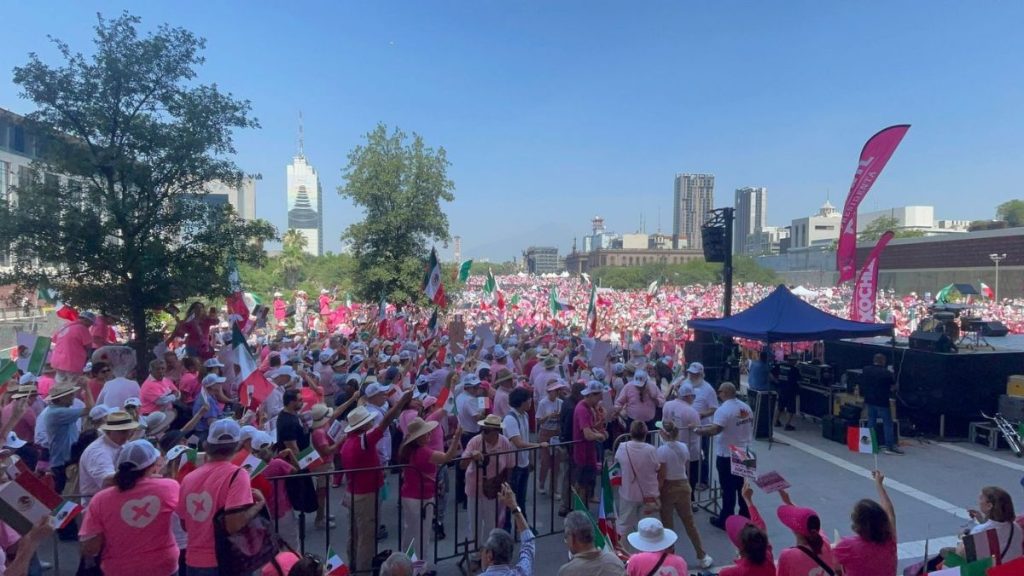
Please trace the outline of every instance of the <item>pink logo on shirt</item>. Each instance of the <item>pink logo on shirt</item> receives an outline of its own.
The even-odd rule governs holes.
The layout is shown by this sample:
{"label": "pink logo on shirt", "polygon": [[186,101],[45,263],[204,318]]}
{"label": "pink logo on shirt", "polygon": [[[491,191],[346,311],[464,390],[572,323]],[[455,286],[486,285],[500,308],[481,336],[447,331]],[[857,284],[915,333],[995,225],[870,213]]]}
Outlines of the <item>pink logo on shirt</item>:
{"label": "pink logo on shirt", "polygon": [[155,495],[150,495],[142,498],[130,500],[123,504],[121,510],[121,519],[128,525],[135,528],[143,528],[147,526],[155,520],[158,514],[160,506],[160,499]]}

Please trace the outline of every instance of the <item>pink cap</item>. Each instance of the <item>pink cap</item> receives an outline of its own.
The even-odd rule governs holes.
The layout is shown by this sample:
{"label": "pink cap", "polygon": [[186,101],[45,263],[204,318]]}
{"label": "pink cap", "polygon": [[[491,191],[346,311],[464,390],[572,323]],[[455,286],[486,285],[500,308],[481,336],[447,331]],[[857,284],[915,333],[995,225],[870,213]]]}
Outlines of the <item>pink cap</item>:
{"label": "pink cap", "polygon": [[[280,568],[282,573],[287,575],[295,564],[299,562],[300,558],[296,553],[287,550],[276,555],[275,559]],[[279,576],[278,571],[273,562],[269,562],[261,569],[261,576]]]}
{"label": "pink cap", "polygon": [[813,509],[791,505],[781,505],[777,510],[777,515],[781,523],[796,534],[807,537],[810,533],[809,524],[810,518],[819,516]]}
{"label": "pink cap", "polygon": [[748,518],[738,515],[731,515],[726,519],[725,526],[726,532],[730,540],[738,550],[741,546],[740,536],[742,531],[747,525],[752,523]]}

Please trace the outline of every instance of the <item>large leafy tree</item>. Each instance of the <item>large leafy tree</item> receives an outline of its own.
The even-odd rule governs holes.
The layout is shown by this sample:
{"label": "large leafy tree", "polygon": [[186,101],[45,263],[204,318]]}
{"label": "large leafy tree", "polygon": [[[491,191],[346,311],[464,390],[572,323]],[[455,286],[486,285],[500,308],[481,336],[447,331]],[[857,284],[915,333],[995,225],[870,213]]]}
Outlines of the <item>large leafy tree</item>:
{"label": "large leafy tree", "polygon": [[385,125],[380,124],[366,136],[366,143],[355,147],[348,156],[348,165],[344,172],[345,184],[339,188],[339,193],[364,210],[364,220],[348,226],[343,236],[356,260],[356,275],[354,279],[358,296],[365,300],[376,301],[383,296],[396,303],[419,299],[420,288],[431,243],[449,241],[448,219],[441,207],[441,201],[453,202],[454,183],[447,177],[448,162],[444,148],[435,149],[427,146],[420,135],[413,133],[411,140],[399,128],[389,132]]}
{"label": "large leafy tree", "polygon": [[203,63],[204,40],[183,29],[165,26],[140,37],[140,19],[125,13],[112,20],[98,17],[94,50],[88,58],[61,41],[54,41],[64,62],[52,67],[33,53],[25,65],[15,68],[14,80],[37,109],[29,117],[30,127],[38,135],[39,157],[32,169],[38,176],[0,205],[0,241],[15,257],[13,269],[0,279],[29,291],[45,280],[75,307],[93,308],[128,321],[134,331],[136,349],[142,362],[150,344],[146,318],[165,304],[227,294],[226,265],[229,259],[258,264],[264,256],[261,241],[274,236],[274,228],[264,222],[244,222],[228,207],[214,207],[203,201],[205,187],[214,180],[236,185],[243,175],[230,157],[234,153],[233,130],[259,127],[250,114],[250,104],[196,80],[196,68]]}
{"label": "large leafy tree", "polygon": [[1011,200],[997,206],[996,215],[999,220],[1007,221],[1008,227],[1019,227],[1024,226],[1024,201],[1020,200]]}
{"label": "large leafy tree", "polygon": [[301,278],[302,272],[308,260],[305,250],[308,244],[308,238],[296,229],[289,229],[284,235],[282,241],[282,251],[280,259],[281,270],[284,277],[284,286],[290,289],[294,288]]}

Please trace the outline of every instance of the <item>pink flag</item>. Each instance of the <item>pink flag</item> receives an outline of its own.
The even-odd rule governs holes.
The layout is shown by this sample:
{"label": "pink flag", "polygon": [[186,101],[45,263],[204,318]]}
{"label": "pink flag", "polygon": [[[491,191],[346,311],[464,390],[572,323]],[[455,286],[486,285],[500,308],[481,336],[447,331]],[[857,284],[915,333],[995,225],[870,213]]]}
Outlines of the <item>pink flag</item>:
{"label": "pink flag", "polygon": [[866,195],[910,127],[910,125],[896,125],[884,129],[872,136],[863,147],[856,172],[844,206],[837,249],[837,268],[839,272],[838,284],[855,278],[857,213],[859,205]]}
{"label": "pink flag", "polygon": [[893,231],[887,231],[879,239],[856,279],[851,303],[850,318],[855,321],[866,322],[875,322],[876,299],[878,280],[878,260],[883,249],[894,236]]}

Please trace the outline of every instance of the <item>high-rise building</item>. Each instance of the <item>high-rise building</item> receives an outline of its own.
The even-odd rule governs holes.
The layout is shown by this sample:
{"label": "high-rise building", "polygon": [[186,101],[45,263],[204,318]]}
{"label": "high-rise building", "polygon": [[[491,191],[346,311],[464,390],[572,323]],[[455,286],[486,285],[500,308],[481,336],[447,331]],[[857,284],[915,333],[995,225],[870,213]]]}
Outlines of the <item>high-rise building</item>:
{"label": "high-rise building", "polygon": [[288,229],[296,229],[307,238],[306,252],[315,256],[323,255],[322,194],[322,189],[316,170],[307,161],[304,155],[302,123],[300,114],[299,137],[299,150],[293,161],[287,168],[287,195]]}
{"label": "high-rise building", "polygon": [[766,217],[767,213],[767,189],[763,187],[743,187],[735,191],[733,249],[734,254],[756,254],[760,244],[758,235],[767,225]]}
{"label": "high-rise building", "polygon": [[526,265],[527,272],[534,274],[552,274],[560,272],[562,266],[558,255],[558,251],[557,247],[545,247],[529,246],[523,253],[524,261]]}
{"label": "high-rise building", "polygon": [[701,228],[708,218],[708,214],[714,207],[714,174],[677,174],[675,178],[674,193],[673,226],[673,235],[675,248],[702,249]]}
{"label": "high-rise building", "polygon": [[213,205],[230,204],[241,219],[251,221],[255,219],[255,203],[256,181],[252,176],[245,176],[236,188],[221,181],[214,181],[207,184],[205,201]]}

